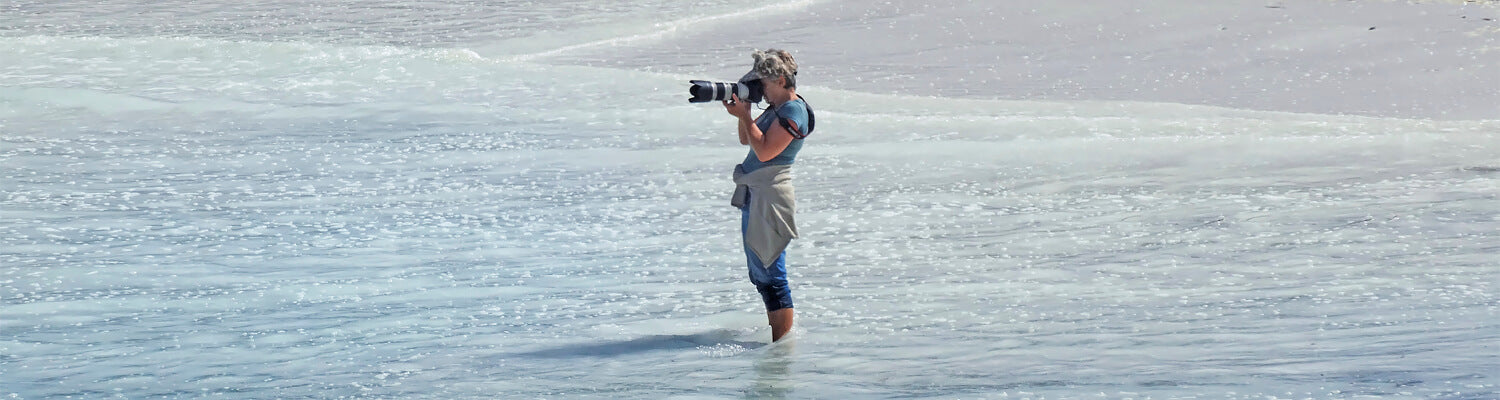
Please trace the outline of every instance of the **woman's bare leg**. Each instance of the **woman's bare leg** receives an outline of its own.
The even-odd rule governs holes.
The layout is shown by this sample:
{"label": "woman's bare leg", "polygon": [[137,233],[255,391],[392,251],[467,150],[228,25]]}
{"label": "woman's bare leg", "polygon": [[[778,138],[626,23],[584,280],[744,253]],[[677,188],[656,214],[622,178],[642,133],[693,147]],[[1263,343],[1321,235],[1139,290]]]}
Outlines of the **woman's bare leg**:
{"label": "woman's bare leg", "polygon": [[772,338],[773,342],[778,341],[790,331],[793,325],[794,313],[793,308],[785,308],[768,312],[768,316],[769,322],[772,328]]}

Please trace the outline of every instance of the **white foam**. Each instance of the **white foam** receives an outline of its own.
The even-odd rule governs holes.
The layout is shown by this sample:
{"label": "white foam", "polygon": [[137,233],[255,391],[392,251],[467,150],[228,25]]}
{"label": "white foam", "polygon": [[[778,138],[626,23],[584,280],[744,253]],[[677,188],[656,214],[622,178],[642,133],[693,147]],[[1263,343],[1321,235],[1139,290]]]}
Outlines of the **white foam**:
{"label": "white foam", "polygon": [[708,16],[695,16],[663,22],[655,22],[650,24],[646,32],[629,34],[581,43],[569,44],[540,52],[511,56],[506,59],[514,61],[528,62],[582,50],[603,47],[615,47],[653,42],[689,31],[695,33],[712,30],[722,29],[737,30],[746,24],[745,20],[749,17],[763,17],[803,9],[822,0],[798,0],[776,3]]}

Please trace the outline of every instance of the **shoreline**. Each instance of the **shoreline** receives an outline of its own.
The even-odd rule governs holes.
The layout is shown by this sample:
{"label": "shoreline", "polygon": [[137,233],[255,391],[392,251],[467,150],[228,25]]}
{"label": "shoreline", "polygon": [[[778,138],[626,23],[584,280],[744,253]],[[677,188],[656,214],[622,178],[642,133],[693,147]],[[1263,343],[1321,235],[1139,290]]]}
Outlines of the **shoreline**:
{"label": "shoreline", "polygon": [[[1081,101],[1133,101],[1213,106],[1262,111],[1443,120],[1500,120],[1500,72],[1500,39],[1500,2],[1477,3],[1335,2],[1306,3],[1239,1],[1205,4],[1187,1],[1148,4],[1126,10],[1101,2],[1093,6],[1026,0],[1001,9],[957,2],[935,2],[858,0],[815,3],[793,12],[780,12],[736,22],[717,21],[693,31],[658,38],[554,53],[535,61],[687,74],[724,79],[742,74],[749,49],[778,46],[792,51],[803,67],[805,84],[873,93],[1003,100]],[[764,34],[748,35],[726,24],[782,32],[786,40],[766,40]]]}

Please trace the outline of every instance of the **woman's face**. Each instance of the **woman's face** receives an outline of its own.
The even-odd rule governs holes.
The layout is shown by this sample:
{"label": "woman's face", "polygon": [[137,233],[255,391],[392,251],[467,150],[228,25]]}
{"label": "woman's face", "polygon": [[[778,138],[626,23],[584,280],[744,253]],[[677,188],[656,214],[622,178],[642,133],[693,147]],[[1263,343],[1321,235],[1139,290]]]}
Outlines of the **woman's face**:
{"label": "woman's face", "polygon": [[787,100],[789,89],[784,88],[785,83],[785,77],[776,77],[772,78],[760,78],[767,99],[774,99],[779,103]]}

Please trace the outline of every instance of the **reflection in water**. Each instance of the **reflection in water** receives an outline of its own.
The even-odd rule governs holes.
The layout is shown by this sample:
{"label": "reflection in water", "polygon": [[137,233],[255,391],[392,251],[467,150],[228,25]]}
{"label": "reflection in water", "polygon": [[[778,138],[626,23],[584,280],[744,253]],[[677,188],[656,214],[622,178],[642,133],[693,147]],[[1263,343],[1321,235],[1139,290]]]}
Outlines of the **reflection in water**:
{"label": "reflection in water", "polygon": [[784,399],[792,390],[793,381],[790,377],[790,369],[795,351],[795,340],[784,340],[769,346],[754,365],[756,380],[746,392],[746,398],[765,399]]}

